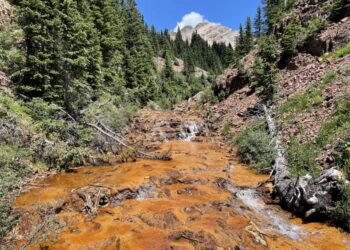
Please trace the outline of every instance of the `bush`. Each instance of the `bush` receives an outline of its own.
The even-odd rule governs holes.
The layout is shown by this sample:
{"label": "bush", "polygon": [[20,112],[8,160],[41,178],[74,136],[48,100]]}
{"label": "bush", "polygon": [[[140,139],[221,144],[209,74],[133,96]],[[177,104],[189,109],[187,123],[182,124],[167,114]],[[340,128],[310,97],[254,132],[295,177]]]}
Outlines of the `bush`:
{"label": "bush", "polygon": [[317,166],[315,160],[319,154],[319,150],[311,143],[300,144],[294,139],[292,139],[290,144],[287,149],[286,153],[286,157],[288,161],[288,165],[291,172],[294,176],[302,176],[306,174],[310,174],[315,177],[318,173]]}
{"label": "bush", "polygon": [[20,183],[22,178],[28,175],[32,172],[29,159],[32,157],[32,152],[29,150],[21,148],[17,146],[13,146],[2,144],[0,144],[0,244],[2,239],[6,234],[16,223],[16,217],[11,215],[11,207],[15,196],[9,194],[20,187]]}
{"label": "bush", "polygon": [[306,28],[307,37],[308,36],[310,36],[319,31],[325,28],[327,24],[327,21],[319,17],[316,17],[312,19]]}
{"label": "bush", "polygon": [[268,173],[271,169],[273,165],[276,154],[272,141],[272,137],[268,133],[266,129],[266,125],[263,121],[249,127],[244,131],[238,135],[236,139],[236,143],[238,146],[238,153],[241,159],[245,163],[250,164],[255,171],[259,173]]}
{"label": "bush", "polygon": [[10,76],[15,72],[19,70],[23,67],[25,60],[24,52],[20,50],[18,45],[21,41],[23,39],[23,35],[20,28],[14,24],[5,27],[0,33],[0,71],[4,72]]}
{"label": "bush", "polygon": [[339,21],[343,18],[350,15],[350,1],[348,0],[335,0],[333,4],[333,7],[331,12],[330,19],[333,21]]}
{"label": "bush", "polygon": [[282,37],[281,43],[283,50],[283,55],[284,57],[288,57],[292,56],[297,52],[297,48],[300,44],[301,42],[305,40],[306,36],[306,32],[302,26],[301,27],[300,21],[296,18],[294,18],[286,27]]}
{"label": "bush", "polygon": [[337,101],[337,107],[335,112],[331,118],[324,124],[322,126],[318,136],[316,142],[319,147],[323,147],[328,144],[335,145],[336,142],[342,142],[344,145],[349,142],[350,120],[349,121],[350,113],[350,93],[347,93],[345,96]]}
{"label": "bush", "polygon": [[344,193],[343,197],[340,201],[336,202],[333,208],[331,208],[330,213],[333,220],[340,226],[341,226],[347,230],[350,231],[350,184],[348,184],[344,186]]}
{"label": "bush", "polygon": [[202,104],[207,103],[214,104],[218,102],[219,100],[217,96],[216,97],[213,89],[214,88],[208,88],[206,89],[202,92],[202,93],[200,101]]}

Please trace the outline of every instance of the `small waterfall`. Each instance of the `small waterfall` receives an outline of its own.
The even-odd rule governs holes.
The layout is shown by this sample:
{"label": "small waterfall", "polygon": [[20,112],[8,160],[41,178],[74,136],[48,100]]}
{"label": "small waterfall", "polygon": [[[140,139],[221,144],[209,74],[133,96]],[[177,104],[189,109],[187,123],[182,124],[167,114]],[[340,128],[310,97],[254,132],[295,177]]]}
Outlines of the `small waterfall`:
{"label": "small waterfall", "polygon": [[192,122],[186,122],[183,127],[182,131],[179,137],[183,140],[188,141],[192,141],[193,138],[197,136],[201,129],[201,127],[196,124],[198,123]]}

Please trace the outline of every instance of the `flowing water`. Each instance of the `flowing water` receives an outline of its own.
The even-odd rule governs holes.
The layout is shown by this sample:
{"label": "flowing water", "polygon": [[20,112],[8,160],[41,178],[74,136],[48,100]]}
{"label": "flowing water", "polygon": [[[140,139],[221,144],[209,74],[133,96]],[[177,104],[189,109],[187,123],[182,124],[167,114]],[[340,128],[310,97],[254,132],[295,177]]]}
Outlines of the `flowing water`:
{"label": "flowing water", "polygon": [[[23,233],[41,223],[33,211],[38,207],[56,207],[55,213],[60,226],[45,239],[39,238],[32,245],[30,249],[206,249],[350,249],[350,236],[332,227],[316,223],[302,224],[300,220],[290,219],[290,214],[275,206],[266,205],[253,187],[268,176],[254,174],[230,156],[227,151],[215,142],[194,142],[181,140],[161,144],[160,150],[165,150],[172,146],[173,160],[168,162],[145,160],[105,167],[82,167],[71,173],[58,174],[43,180],[38,187],[24,194],[16,200],[15,208],[23,213],[18,232]],[[86,203],[89,199],[95,210],[87,209]],[[18,247],[26,243],[18,240]]]}

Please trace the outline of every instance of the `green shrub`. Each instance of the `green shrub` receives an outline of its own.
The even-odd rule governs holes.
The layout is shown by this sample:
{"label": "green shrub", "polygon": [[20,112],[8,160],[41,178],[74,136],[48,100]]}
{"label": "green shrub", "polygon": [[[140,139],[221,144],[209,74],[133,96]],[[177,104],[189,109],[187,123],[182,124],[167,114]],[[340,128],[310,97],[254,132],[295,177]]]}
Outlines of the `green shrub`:
{"label": "green shrub", "polygon": [[344,140],[348,141],[344,144],[342,143],[336,148],[340,149],[335,153],[336,157],[336,161],[338,167],[339,166],[345,174],[348,179],[350,179],[350,135],[347,136],[349,137]]}
{"label": "green shrub", "polygon": [[236,141],[238,148],[238,153],[241,159],[245,163],[250,164],[255,171],[259,173],[268,173],[271,169],[273,165],[276,154],[272,141],[272,137],[268,133],[266,129],[266,125],[263,121],[249,127],[244,131],[237,136]]}
{"label": "green shrub", "polygon": [[331,208],[330,213],[333,220],[340,226],[341,226],[347,230],[350,231],[350,184],[348,184],[344,186],[344,193],[343,197],[340,201],[336,202],[333,208]]}
{"label": "green shrub", "polygon": [[212,88],[207,88],[207,89],[203,91],[201,97],[200,101],[202,104],[207,103],[214,104],[218,102],[219,101],[217,96],[215,96],[215,94]]}
{"label": "green shrub", "polygon": [[10,77],[16,71],[21,69],[23,67],[25,60],[24,52],[20,50],[18,44],[23,39],[23,35],[21,30],[15,23],[10,25],[2,28],[0,34],[0,71],[7,73]]}
{"label": "green shrub", "polygon": [[292,139],[290,144],[287,148],[286,153],[286,157],[288,161],[288,167],[290,168],[291,172],[294,176],[301,176],[307,174],[307,173],[316,176],[318,173],[317,165],[315,161],[319,153],[319,149],[318,149],[311,143],[300,144],[294,139]]}
{"label": "green shrub", "polygon": [[316,32],[325,28],[327,24],[327,21],[319,17],[316,17],[311,20],[306,29],[306,32],[308,36],[310,36],[314,34]]}
{"label": "green shrub", "polygon": [[14,199],[14,195],[10,195],[10,193],[20,188],[21,179],[24,177],[29,175],[32,171],[29,159],[32,159],[32,152],[30,150],[21,148],[18,146],[12,146],[0,143],[0,239],[4,237],[9,230],[16,224],[16,217],[11,214],[11,209],[12,203]]}
{"label": "green shrub", "polygon": [[335,0],[333,4],[331,13],[330,18],[333,21],[339,21],[343,18],[350,15],[350,4],[349,0]]}

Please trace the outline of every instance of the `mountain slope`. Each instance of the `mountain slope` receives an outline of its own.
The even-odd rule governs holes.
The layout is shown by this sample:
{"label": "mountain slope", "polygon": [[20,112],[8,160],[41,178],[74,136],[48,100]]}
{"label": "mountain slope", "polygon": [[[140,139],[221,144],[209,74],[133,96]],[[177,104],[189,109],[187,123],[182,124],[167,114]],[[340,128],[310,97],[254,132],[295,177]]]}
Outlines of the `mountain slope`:
{"label": "mountain slope", "polygon": [[[235,47],[237,36],[238,38],[239,33],[227,27],[218,24],[212,23],[206,22],[208,23],[199,23],[196,27],[186,26],[185,27],[181,29],[181,33],[184,40],[187,41],[185,40],[191,41],[192,34],[196,32],[205,40],[211,45],[215,42],[218,43],[224,43],[227,45],[231,44],[233,48],[234,47]],[[171,34],[171,38],[175,40],[176,32],[172,32]]]}

